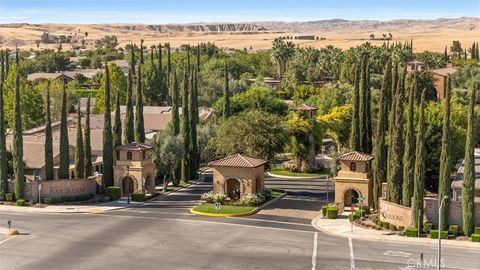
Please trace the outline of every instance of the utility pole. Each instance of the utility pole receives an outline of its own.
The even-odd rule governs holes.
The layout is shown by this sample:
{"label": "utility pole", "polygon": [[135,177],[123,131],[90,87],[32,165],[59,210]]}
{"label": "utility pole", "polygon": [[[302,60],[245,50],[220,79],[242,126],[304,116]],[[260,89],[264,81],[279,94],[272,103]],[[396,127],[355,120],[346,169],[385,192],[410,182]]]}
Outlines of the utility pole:
{"label": "utility pole", "polygon": [[441,268],[441,240],[442,224],[441,219],[442,221],[442,210],[445,200],[449,200],[449,196],[444,196],[444,197],[441,202],[439,209],[439,217],[438,222],[439,222],[438,241],[438,258],[437,260],[438,268],[436,269],[440,270]]}

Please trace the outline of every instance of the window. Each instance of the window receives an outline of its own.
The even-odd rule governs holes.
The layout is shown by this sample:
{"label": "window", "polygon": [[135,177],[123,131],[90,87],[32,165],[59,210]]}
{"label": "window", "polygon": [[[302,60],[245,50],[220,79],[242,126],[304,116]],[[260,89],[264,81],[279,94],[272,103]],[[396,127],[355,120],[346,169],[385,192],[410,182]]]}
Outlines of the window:
{"label": "window", "polygon": [[127,152],[127,160],[132,160],[132,152],[128,151],[130,152]]}
{"label": "window", "polygon": [[356,163],[355,162],[351,162],[350,165],[350,171],[355,172],[356,170]]}
{"label": "window", "polygon": [[146,151],[142,151],[143,160],[147,159],[146,158]]}
{"label": "window", "polygon": [[461,203],[462,199],[462,192],[463,191],[459,190],[454,191],[456,192],[456,201],[460,201]]}
{"label": "window", "polygon": [[120,151],[116,151],[116,155],[117,159],[120,159]]}

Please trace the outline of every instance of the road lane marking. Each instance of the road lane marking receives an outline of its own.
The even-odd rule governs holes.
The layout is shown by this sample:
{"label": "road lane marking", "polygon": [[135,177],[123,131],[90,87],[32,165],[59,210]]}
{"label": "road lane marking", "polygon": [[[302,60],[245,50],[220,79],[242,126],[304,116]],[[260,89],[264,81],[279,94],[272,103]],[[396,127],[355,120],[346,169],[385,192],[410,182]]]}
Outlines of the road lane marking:
{"label": "road lane marking", "polygon": [[314,235],[313,251],[312,258],[312,270],[316,270],[316,266],[317,252],[318,233],[319,232],[315,232]]}
{"label": "road lane marking", "polygon": [[10,240],[11,239],[15,238],[17,236],[10,236],[10,237],[5,239],[1,241],[0,240],[0,245]]}
{"label": "road lane marking", "polygon": [[312,225],[311,224],[307,224],[291,222],[278,221],[274,220],[259,219],[251,218],[233,217],[227,217],[230,219],[248,220],[257,221],[266,222],[275,223],[291,225],[301,226],[312,227]]}
{"label": "road lane marking", "polygon": [[[150,214],[160,214],[177,215],[194,216],[195,216],[194,214],[190,213],[177,213],[173,212],[157,211],[151,211],[141,210],[125,209],[123,212],[129,212],[145,214],[147,213]],[[122,212],[122,211],[118,211],[118,212]]]}
{"label": "road lane marking", "polygon": [[389,251],[384,252],[383,255],[387,256],[398,257],[402,257],[406,258],[411,257],[412,253],[410,253],[399,251],[387,250]]}
{"label": "road lane marking", "polygon": [[353,248],[352,238],[350,237],[349,238],[350,257],[350,262],[351,268],[352,270],[355,269],[354,257]]}

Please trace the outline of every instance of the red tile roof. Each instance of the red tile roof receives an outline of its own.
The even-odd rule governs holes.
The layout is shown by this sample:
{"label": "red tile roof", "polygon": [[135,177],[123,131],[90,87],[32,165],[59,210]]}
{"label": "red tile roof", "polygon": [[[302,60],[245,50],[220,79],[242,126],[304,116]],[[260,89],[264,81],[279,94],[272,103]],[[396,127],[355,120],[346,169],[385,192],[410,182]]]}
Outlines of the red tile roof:
{"label": "red tile roof", "polygon": [[153,148],[149,145],[137,142],[133,142],[131,143],[122,145],[117,147],[116,150],[135,151],[142,151],[147,150]]}
{"label": "red tile roof", "polygon": [[298,110],[311,111],[317,110],[317,108],[315,107],[309,106],[305,104],[302,104],[294,108],[294,110]]}
{"label": "red tile roof", "polygon": [[433,73],[441,76],[445,76],[453,74],[457,71],[456,70],[454,67],[446,67],[448,68],[444,68],[432,70]]}
{"label": "red tile roof", "polygon": [[214,161],[210,162],[208,165],[211,167],[230,167],[251,168],[255,168],[267,163],[267,161],[250,157],[244,156],[240,154],[235,154],[237,155],[233,155]]}
{"label": "red tile roof", "polygon": [[375,158],[371,155],[366,153],[362,153],[357,151],[352,151],[354,152],[349,152],[342,155],[337,158],[337,160],[346,161],[369,161],[374,159]]}

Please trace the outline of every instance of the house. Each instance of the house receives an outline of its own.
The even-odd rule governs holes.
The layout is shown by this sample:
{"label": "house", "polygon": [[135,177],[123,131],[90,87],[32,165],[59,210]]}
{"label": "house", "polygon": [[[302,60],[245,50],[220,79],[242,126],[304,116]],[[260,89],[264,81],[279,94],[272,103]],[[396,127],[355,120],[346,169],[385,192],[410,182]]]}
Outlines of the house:
{"label": "house", "polygon": [[[464,176],[464,163],[462,162],[453,181],[451,185],[453,201],[461,201],[462,199],[462,188]],[[476,202],[480,202],[480,149],[475,149],[474,157],[475,159],[475,190],[474,201]]]}
{"label": "house", "polygon": [[448,75],[454,74],[457,70],[453,67],[451,66],[446,68],[436,69],[432,70],[433,75],[434,79],[434,84],[435,88],[437,91],[437,99],[442,101],[445,97],[445,95],[447,87],[447,81]]}
{"label": "house", "polygon": [[425,63],[420,61],[414,60],[415,61],[410,61],[405,63],[407,68],[407,72],[420,71],[425,69]]}
{"label": "house", "polygon": [[77,70],[59,72],[49,73],[40,72],[38,73],[32,73],[27,75],[27,80],[30,81],[43,80],[41,79],[50,80],[61,79],[68,83],[76,78],[76,76],[81,75],[87,78],[91,78],[95,76],[99,73],[103,73],[103,70],[99,69],[75,69]]}

